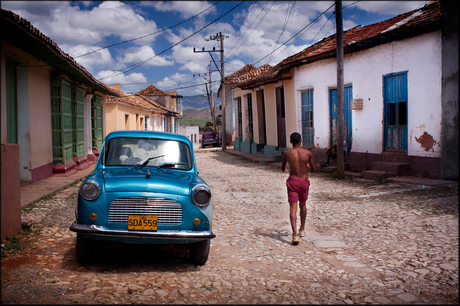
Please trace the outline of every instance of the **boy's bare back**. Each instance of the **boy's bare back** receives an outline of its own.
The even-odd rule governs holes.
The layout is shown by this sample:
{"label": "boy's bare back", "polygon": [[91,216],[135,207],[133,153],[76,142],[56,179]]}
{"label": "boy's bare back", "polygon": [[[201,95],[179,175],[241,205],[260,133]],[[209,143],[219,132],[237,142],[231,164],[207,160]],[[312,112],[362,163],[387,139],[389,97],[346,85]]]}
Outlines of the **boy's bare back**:
{"label": "boy's bare back", "polygon": [[308,178],[307,170],[310,169],[314,173],[316,173],[316,167],[314,163],[313,156],[310,150],[304,149],[297,146],[292,149],[284,152],[283,157],[281,169],[284,172],[286,172],[286,163],[290,164],[289,165],[289,171],[290,175],[302,178]]}

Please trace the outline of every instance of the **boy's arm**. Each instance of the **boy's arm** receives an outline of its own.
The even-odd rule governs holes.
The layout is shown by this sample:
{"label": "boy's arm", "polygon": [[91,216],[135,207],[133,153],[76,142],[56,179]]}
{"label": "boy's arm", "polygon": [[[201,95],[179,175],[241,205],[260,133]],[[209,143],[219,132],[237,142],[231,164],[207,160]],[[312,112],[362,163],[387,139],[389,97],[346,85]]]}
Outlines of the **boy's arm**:
{"label": "boy's arm", "polygon": [[281,171],[285,173],[287,172],[286,165],[287,161],[286,156],[286,154],[283,154],[282,158]]}
{"label": "boy's arm", "polygon": [[318,172],[317,171],[315,163],[314,162],[313,155],[310,151],[310,155],[309,164],[308,163],[311,172],[314,173]]}

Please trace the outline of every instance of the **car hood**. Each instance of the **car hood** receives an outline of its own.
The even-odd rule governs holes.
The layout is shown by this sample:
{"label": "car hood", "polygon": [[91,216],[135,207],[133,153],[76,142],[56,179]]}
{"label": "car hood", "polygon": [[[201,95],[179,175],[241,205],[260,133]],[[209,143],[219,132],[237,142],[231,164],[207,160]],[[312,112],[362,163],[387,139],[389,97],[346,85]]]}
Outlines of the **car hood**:
{"label": "car hood", "polygon": [[[146,168],[136,169],[131,168],[129,169],[125,169],[105,171],[104,178],[105,192],[143,192],[164,193],[188,196],[190,191],[192,175],[185,173],[179,173],[168,170],[158,170],[154,168]],[[147,170],[151,173],[149,176],[146,175]]]}

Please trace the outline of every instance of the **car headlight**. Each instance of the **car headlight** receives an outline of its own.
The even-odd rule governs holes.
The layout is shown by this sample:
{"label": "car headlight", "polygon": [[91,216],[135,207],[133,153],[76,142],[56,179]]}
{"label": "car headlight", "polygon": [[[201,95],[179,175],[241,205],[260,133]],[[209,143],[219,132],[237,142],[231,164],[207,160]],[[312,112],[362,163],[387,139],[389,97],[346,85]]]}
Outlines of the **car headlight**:
{"label": "car headlight", "polygon": [[89,181],[84,181],[81,185],[79,191],[81,196],[86,200],[93,200],[97,198],[99,196],[100,192],[100,188],[98,183],[94,181],[88,180]]}
{"label": "car headlight", "polygon": [[208,187],[204,186],[198,186],[200,187],[196,187],[193,191],[192,197],[195,204],[196,205],[202,207],[207,206],[210,202],[212,196],[211,191]]}

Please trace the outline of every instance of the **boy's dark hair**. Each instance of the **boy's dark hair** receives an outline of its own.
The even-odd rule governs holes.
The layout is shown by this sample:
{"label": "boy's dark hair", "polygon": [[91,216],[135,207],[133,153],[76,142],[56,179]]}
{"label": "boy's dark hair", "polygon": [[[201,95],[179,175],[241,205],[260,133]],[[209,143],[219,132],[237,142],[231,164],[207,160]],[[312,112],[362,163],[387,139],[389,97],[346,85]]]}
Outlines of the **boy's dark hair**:
{"label": "boy's dark hair", "polygon": [[296,144],[300,142],[301,140],[301,135],[297,132],[295,132],[290,135],[290,141],[292,144]]}

